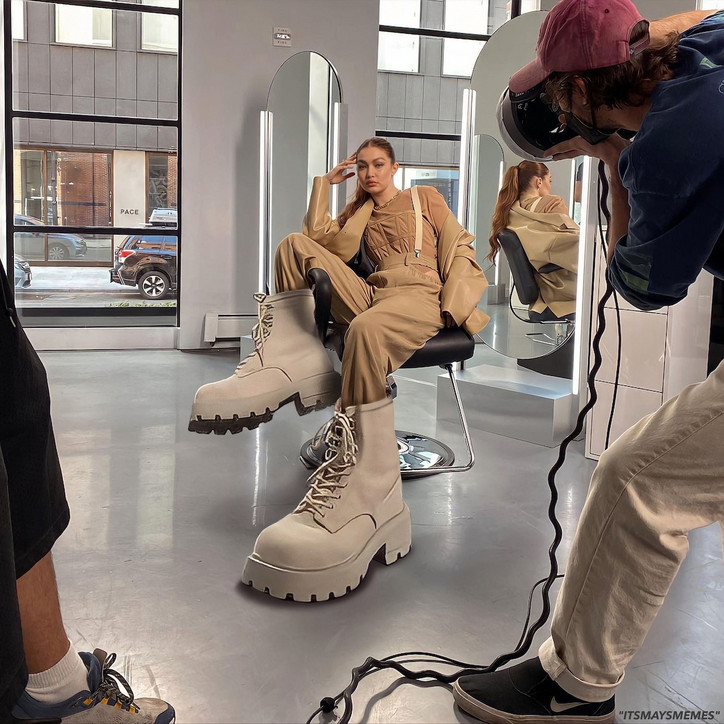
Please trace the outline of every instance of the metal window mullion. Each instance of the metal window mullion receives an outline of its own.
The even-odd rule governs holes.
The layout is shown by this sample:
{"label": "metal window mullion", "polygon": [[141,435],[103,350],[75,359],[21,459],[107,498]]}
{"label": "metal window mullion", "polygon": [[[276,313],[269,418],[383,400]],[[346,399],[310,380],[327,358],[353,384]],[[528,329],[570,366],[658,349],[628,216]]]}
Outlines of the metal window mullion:
{"label": "metal window mullion", "polygon": [[47,111],[19,110],[11,108],[9,114],[13,118],[21,118],[49,120],[104,123],[123,125],[140,125],[164,127],[179,127],[180,119],[169,119],[103,115],[66,113]]}
{"label": "metal window mullion", "polygon": [[9,224],[10,234],[27,232],[41,234],[63,233],[68,234],[81,234],[87,236],[133,235],[163,236],[161,235],[178,236],[179,228],[169,227],[118,227],[114,226],[104,227],[48,225],[17,225],[13,223]]}
{"label": "metal window mullion", "polygon": [[460,39],[465,40],[486,41],[492,37],[488,34],[477,34],[440,30],[399,26],[379,25],[379,32],[383,32],[399,34],[404,34],[447,39]]}
{"label": "metal window mullion", "polygon": [[149,14],[159,14],[181,16],[181,8],[173,8],[161,6],[155,6],[123,2],[112,2],[100,0],[32,0],[33,2],[56,5],[63,5],[116,10],[120,11],[137,12]]}
{"label": "metal window mullion", "polygon": [[445,134],[437,133],[415,132],[384,130],[376,130],[375,134],[379,136],[395,138],[407,138],[428,140],[449,141],[457,142],[461,140],[460,134]]}

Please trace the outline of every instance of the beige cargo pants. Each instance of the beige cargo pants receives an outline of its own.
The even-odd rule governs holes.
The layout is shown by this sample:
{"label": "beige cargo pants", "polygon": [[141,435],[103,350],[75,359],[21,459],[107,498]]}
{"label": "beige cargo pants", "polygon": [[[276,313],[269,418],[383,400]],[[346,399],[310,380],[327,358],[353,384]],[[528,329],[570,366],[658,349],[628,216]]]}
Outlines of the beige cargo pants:
{"label": "beige cargo pants", "polygon": [[703,382],[691,386],[623,434],[601,458],[592,479],[553,616],[550,638],[543,643],[538,653],[545,671],[570,694],[591,701],[603,701],[611,697],[624,675],[625,668],[642,643],[687,552],[689,531],[724,519],[724,362]]}
{"label": "beige cargo pants", "polygon": [[339,258],[304,234],[291,234],[282,241],[277,249],[274,262],[276,292],[308,288],[307,272],[313,268],[323,269],[329,274],[333,288],[331,315],[336,323],[348,325],[342,364],[342,407],[373,402],[384,399],[386,394],[386,377],[398,368],[444,326],[440,305],[442,284],[412,265],[405,265],[406,254],[387,261],[385,270],[373,273],[366,281],[357,275]]}

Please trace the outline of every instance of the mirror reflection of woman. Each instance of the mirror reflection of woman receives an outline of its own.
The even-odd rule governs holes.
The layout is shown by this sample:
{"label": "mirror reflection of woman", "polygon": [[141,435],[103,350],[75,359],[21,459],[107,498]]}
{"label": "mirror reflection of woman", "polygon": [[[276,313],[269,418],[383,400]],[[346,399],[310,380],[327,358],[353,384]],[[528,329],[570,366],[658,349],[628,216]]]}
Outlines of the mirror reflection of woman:
{"label": "mirror reflection of woman", "polygon": [[[201,432],[238,430],[268,421],[280,406],[293,400],[300,415],[336,402],[334,416],[317,434],[327,448],[326,460],[309,479],[309,490],[295,511],[262,531],[244,569],[242,581],[276,597],[307,601],[341,596],[358,585],[376,553],[388,564],[407,554],[411,543],[410,513],[402,498],[399,459],[392,403],[385,380],[443,327],[461,326],[471,335],[479,332],[489,319],[476,307],[487,284],[472,247],[473,237],[461,227],[438,191],[428,185],[400,191],[393,183],[398,167],[393,149],[385,139],[373,138],[324,176],[315,178],[302,233],[291,234],[280,243],[275,254],[275,296],[258,295],[260,317],[254,333],[256,351],[240,363],[233,377],[201,387],[196,395],[190,428]],[[318,337],[308,274],[311,269],[324,269],[332,280],[332,320],[346,327],[341,381]],[[353,177],[358,174],[357,192],[336,220],[329,213],[330,187]],[[375,269],[365,280],[347,264],[363,252]]]}
{"label": "mirror reflection of woman", "polygon": [[552,177],[547,166],[542,163],[525,161],[508,169],[504,177],[493,216],[489,259],[494,260],[501,248],[497,236],[501,230],[508,228],[516,232],[531,264],[537,271],[550,263],[558,265],[561,269],[545,273],[536,273],[536,279],[540,293],[538,299],[528,309],[541,315],[544,320],[567,318],[575,314],[577,278],[579,227],[571,218],[564,200],[559,196],[551,194]]}

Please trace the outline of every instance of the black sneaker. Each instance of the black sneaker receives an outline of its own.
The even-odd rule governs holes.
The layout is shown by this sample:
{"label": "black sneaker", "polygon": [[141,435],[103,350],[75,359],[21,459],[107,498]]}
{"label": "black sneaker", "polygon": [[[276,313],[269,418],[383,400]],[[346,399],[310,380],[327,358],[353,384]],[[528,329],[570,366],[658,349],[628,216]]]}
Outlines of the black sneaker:
{"label": "black sneaker", "polygon": [[551,679],[542,667],[537,657],[500,671],[461,677],[454,685],[453,692],[455,701],[462,710],[489,724],[545,724],[549,722],[562,722],[566,724],[613,723],[615,701],[613,697],[604,702],[593,703],[580,700],[567,693]]}

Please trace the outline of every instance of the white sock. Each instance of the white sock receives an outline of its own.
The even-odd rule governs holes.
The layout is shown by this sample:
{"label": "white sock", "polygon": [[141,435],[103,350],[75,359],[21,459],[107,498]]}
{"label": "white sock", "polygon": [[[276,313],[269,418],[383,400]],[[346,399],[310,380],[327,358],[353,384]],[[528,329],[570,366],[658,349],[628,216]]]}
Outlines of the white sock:
{"label": "white sock", "polygon": [[29,675],[29,679],[26,691],[30,696],[41,702],[49,704],[59,703],[71,698],[84,690],[88,690],[88,670],[72,644],[69,641],[69,650],[61,660],[51,668],[39,673]]}

